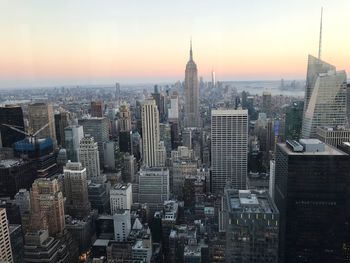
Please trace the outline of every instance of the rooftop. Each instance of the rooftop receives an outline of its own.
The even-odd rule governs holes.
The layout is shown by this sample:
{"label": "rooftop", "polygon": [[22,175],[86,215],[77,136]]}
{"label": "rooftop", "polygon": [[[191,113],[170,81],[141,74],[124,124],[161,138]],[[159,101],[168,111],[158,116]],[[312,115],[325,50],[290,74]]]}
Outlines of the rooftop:
{"label": "rooftop", "polygon": [[226,189],[225,193],[228,201],[228,207],[230,212],[249,213],[267,213],[269,214],[274,213],[278,213],[277,208],[266,191],[248,190],[242,190]]}
{"label": "rooftop", "polygon": [[24,162],[20,159],[6,159],[4,160],[0,160],[0,168],[8,168],[18,166]]}
{"label": "rooftop", "polygon": [[[333,147],[329,145],[323,143],[324,147],[324,150],[322,151],[294,151],[290,148],[288,147],[286,143],[278,143],[278,146],[289,155],[302,155],[306,156],[315,155],[335,155],[337,156],[342,155],[346,155],[348,154],[344,153],[336,148]],[[311,145],[320,142],[319,140],[315,139],[304,139],[299,142],[305,142],[309,145]]]}

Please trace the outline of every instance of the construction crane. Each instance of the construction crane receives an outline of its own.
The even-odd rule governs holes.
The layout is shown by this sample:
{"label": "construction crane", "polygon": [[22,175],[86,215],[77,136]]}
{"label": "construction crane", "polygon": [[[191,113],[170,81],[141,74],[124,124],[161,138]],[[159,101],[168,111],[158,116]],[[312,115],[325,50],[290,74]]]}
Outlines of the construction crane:
{"label": "construction crane", "polygon": [[19,129],[20,128],[24,128],[22,127],[13,125],[3,124],[2,125],[7,127],[13,130],[23,134],[26,135],[30,143],[35,143],[36,145],[37,139],[37,135],[42,131],[49,126],[49,123],[46,124],[34,133],[29,133]]}

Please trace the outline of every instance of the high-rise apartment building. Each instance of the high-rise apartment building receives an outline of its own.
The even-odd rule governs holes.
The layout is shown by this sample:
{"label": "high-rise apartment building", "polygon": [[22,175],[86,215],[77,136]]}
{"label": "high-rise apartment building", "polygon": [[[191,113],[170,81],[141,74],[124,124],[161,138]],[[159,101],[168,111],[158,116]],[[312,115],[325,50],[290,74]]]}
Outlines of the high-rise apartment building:
{"label": "high-rise apartment building", "polygon": [[67,160],[69,160],[73,162],[77,162],[79,157],[79,152],[80,142],[81,140],[84,136],[83,126],[79,125],[72,125],[74,126],[69,126],[64,129],[65,137],[65,144],[67,156]]}
{"label": "high-rise apartment building", "polygon": [[59,183],[57,179],[41,178],[40,179],[36,179],[32,186],[31,193],[30,191],[31,198],[30,202],[31,206],[31,210],[30,221],[29,229],[33,231],[45,230],[46,229],[48,230],[50,236],[59,236],[63,233],[65,224],[64,213],[64,197],[62,193],[59,188]]}
{"label": "high-rise apartment building", "polygon": [[159,124],[159,114],[156,103],[154,99],[147,99],[143,102],[142,109],[142,129],[143,157],[142,155],[143,160],[143,164],[147,167],[153,167],[159,165],[159,159],[158,152],[160,139]]}
{"label": "high-rise apartment building", "polygon": [[88,199],[88,185],[87,181],[86,168],[83,167],[81,163],[77,162],[68,162],[64,168],[64,191],[66,200],[65,205],[66,209],[66,213],[70,215],[74,218],[84,218],[88,216],[90,212],[91,205]]}
{"label": "high-rise apartment building", "polygon": [[347,79],[346,71],[336,71],[335,66],[329,64],[313,56],[309,55],[307,72],[305,98],[304,105],[302,129],[302,138],[316,138],[316,128],[322,126],[341,126],[347,124],[347,89],[346,85]]}
{"label": "high-rise apartment building", "polygon": [[37,136],[39,138],[51,138],[55,143],[56,141],[56,135],[54,119],[54,113],[52,104],[40,103],[36,103],[32,104],[29,104],[28,107],[29,131],[33,133],[36,132],[43,127],[48,124],[48,126],[40,132]]}
{"label": "high-rise apartment building", "polygon": [[316,139],[301,139],[299,143],[295,141],[289,141],[277,144],[275,160],[275,201],[280,213],[280,262],[341,262],[350,256],[347,250],[349,246],[347,214],[349,155]]}
{"label": "high-rise apartment building", "polygon": [[25,135],[19,132],[13,130],[8,127],[3,125],[4,124],[10,125],[15,127],[17,129],[24,131],[24,124],[22,108],[20,106],[14,105],[5,105],[4,107],[0,107],[0,147],[12,147],[12,145],[16,142],[24,139]]}
{"label": "high-rise apartment building", "polygon": [[241,190],[225,189],[225,194],[227,206],[226,209],[226,251],[225,256],[226,262],[271,262],[278,263],[278,254],[279,216],[279,212],[275,204],[272,200],[267,191]]}
{"label": "high-rise apartment building", "polygon": [[98,145],[95,141],[93,137],[85,137],[80,141],[79,154],[79,161],[81,162],[82,166],[86,168],[86,172],[88,180],[94,180],[96,181],[101,175],[99,157],[99,152]]}
{"label": "high-rise apartment building", "polygon": [[119,210],[130,210],[133,202],[132,199],[132,186],[129,182],[128,184],[118,184],[114,186],[114,187],[110,189],[110,204],[111,214],[113,215]]}
{"label": "high-rise apartment building", "polygon": [[184,117],[185,127],[200,127],[200,120],[201,122],[199,111],[199,94],[198,75],[197,66],[193,59],[192,44],[191,40],[190,53],[190,57],[187,63],[185,73],[185,106]]}
{"label": "high-rise apartment building", "polygon": [[9,227],[7,219],[6,210],[5,208],[0,208],[0,262],[11,263],[13,263],[13,257],[12,253],[10,236]]}
{"label": "high-rise apartment building", "polygon": [[91,104],[91,117],[103,117],[104,113],[104,106],[102,101],[92,101]]}
{"label": "high-rise apartment building", "polygon": [[223,192],[225,186],[228,182],[231,183],[234,189],[245,189],[246,187],[247,166],[248,158],[248,110],[234,110],[224,109],[222,110],[212,110],[211,123],[211,145],[212,167],[212,190],[214,193]]}
{"label": "high-rise apartment building", "polygon": [[79,119],[78,121],[79,125],[83,125],[84,134],[93,137],[98,146],[99,154],[100,167],[102,167],[103,169],[104,163],[104,149],[103,147],[104,143],[108,142],[109,140],[109,122],[107,118],[105,117],[90,117],[92,118],[87,118]]}

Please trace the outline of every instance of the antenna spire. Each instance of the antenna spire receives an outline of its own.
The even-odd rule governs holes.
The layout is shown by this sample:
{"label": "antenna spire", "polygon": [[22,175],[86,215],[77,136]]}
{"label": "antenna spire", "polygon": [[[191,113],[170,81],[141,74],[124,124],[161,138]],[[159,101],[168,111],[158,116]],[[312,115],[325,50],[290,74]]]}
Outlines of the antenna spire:
{"label": "antenna spire", "polygon": [[319,61],[321,59],[321,55],[322,39],[322,25],[323,11],[323,7],[321,7],[321,12],[320,27],[319,42],[319,46],[318,57]]}
{"label": "antenna spire", "polygon": [[191,36],[190,43],[190,59],[192,62],[193,58],[192,45],[192,38]]}

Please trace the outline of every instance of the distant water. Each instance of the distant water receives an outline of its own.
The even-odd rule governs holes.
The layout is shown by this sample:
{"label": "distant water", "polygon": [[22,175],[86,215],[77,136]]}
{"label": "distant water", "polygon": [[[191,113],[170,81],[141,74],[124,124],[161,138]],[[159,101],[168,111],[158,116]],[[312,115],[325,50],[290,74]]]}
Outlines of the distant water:
{"label": "distant water", "polygon": [[261,95],[264,91],[268,91],[273,95],[282,95],[300,97],[304,97],[305,87],[305,81],[284,81],[282,84],[281,81],[223,81],[223,86],[229,85],[230,87],[235,88],[238,92],[247,91],[251,94],[256,94]]}

